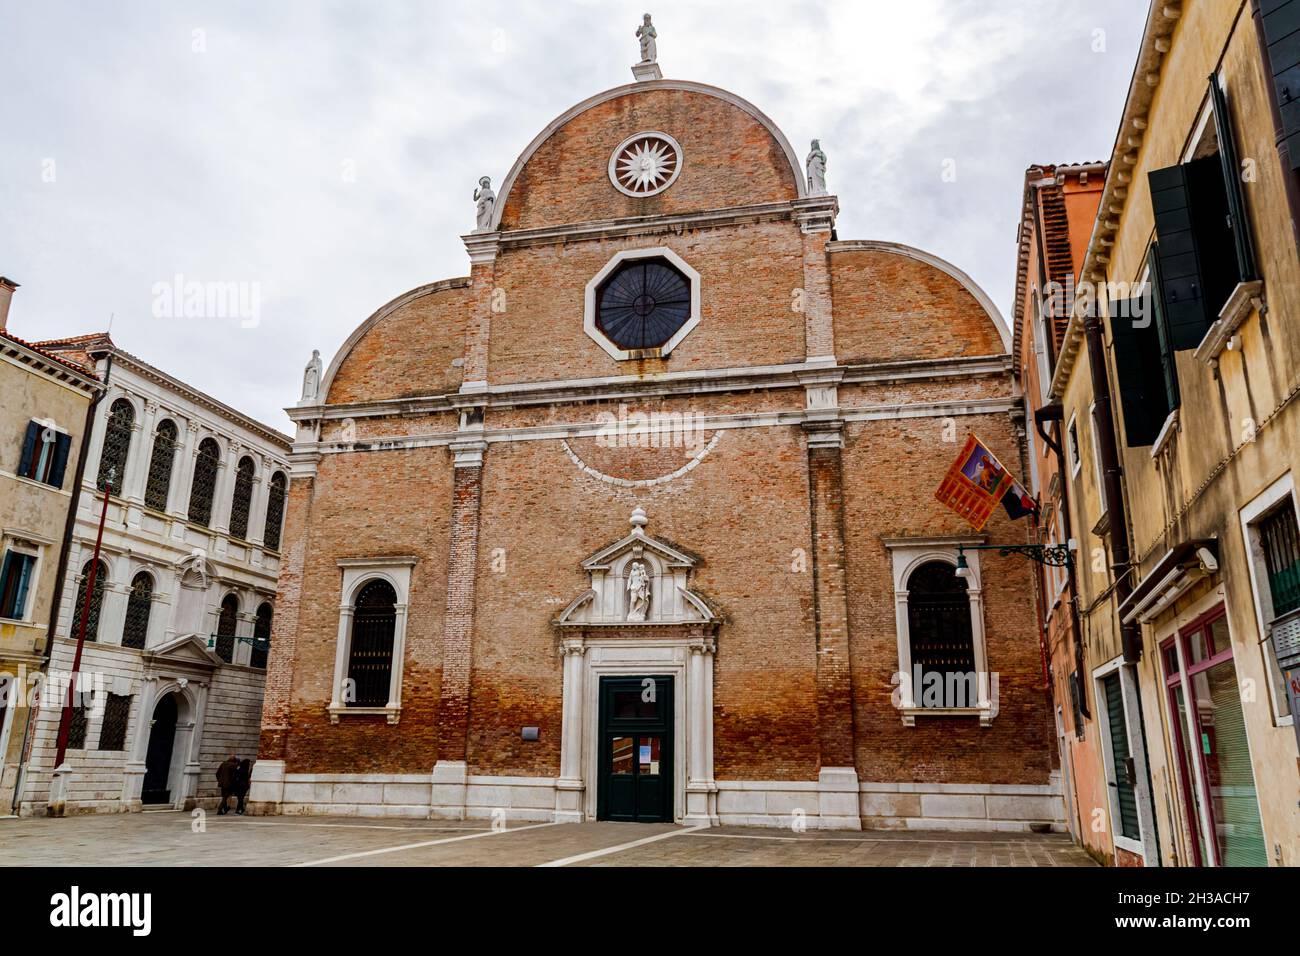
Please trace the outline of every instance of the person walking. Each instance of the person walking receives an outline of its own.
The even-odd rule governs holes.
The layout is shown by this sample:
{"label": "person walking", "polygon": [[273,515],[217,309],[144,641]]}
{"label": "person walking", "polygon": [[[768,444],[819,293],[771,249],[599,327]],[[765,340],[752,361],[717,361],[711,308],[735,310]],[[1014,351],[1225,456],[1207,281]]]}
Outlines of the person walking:
{"label": "person walking", "polygon": [[237,801],[236,814],[245,815],[245,799],[250,787],[252,761],[246,758],[239,761],[234,778],[234,791]]}
{"label": "person walking", "polygon": [[221,795],[221,801],[218,811],[218,815],[225,815],[228,811],[228,801],[234,792],[239,764],[237,756],[232,753],[217,769],[216,776]]}

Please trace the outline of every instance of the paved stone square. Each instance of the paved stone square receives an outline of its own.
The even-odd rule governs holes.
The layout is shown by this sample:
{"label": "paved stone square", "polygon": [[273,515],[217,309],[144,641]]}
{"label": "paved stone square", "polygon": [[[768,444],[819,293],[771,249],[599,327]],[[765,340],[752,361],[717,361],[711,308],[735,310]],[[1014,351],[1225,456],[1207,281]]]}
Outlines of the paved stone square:
{"label": "paved stone square", "polygon": [[1095,864],[1063,834],[909,832],[887,831],[794,833],[789,831],[729,827],[696,829],[673,825],[599,822],[580,824],[516,824],[496,832],[487,821],[413,821],[328,817],[219,817],[209,812],[197,821],[189,812],[167,811],[63,818],[0,819],[0,861],[5,865],[100,866],[876,866],[1090,866]]}

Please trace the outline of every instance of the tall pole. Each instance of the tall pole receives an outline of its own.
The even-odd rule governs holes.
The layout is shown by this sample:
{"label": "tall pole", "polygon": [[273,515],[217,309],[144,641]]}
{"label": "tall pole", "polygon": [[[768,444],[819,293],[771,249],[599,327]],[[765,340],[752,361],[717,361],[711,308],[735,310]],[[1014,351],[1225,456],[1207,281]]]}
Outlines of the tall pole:
{"label": "tall pole", "polygon": [[87,577],[78,629],[78,635],[71,675],[61,714],[57,743],[57,752],[54,764],[56,769],[63,764],[66,754],[72,714],[72,703],[81,664],[90,609],[92,603],[110,494],[116,478],[116,467],[110,467],[103,491],[103,502],[92,561]]}

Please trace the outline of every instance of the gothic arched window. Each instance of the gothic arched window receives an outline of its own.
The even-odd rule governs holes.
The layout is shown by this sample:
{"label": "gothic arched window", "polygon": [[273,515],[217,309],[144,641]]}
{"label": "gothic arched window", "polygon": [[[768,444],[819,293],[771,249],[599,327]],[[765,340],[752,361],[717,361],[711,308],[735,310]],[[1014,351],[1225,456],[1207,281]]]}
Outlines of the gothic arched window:
{"label": "gothic arched window", "polygon": [[164,419],[156,428],[145,492],[145,506],[158,511],[165,511],[167,506],[178,432],[176,424],[171,419]]}
{"label": "gothic arched window", "polygon": [[188,512],[189,521],[208,527],[211,520],[213,503],[220,462],[220,447],[214,438],[208,437],[201,442],[196,456]]}
{"label": "gothic arched window", "polygon": [[[85,632],[87,641],[96,641],[103,596],[108,572],[107,566],[101,561],[96,572],[94,586],[91,596]],[[86,593],[93,561],[88,561],[83,567],[81,578],[79,582],[73,616],[71,620],[71,636],[75,640],[79,632],[83,610],[86,605]]]}
{"label": "gothic arched window", "polygon": [[348,666],[348,678],[352,685],[353,699],[345,701],[348,706],[365,707],[383,707],[389,702],[396,617],[396,593],[389,583],[381,579],[373,579],[364,585],[356,597],[352,625]]}
{"label": "gothic arched window", "polygon": [[221,603],[217,626],[216,651],[223,661],[230,663],[233,659],[238,618],[238,598],[233,594],[228,594]]}
{"label": "gothic arched window", "polygon": [[[944,561],[929,561],[912,572],[907,583],[907,596],[912,669],[923,679],[915,691],[919,701],[927,673],[939,673],[946,687],[950,684],[949,678],[967,680],[975,674],[975,654],[971,618],[971,608],[966,581],[956,575],[956,567]],[[945,706],[959,706],[947,701]]]}
{"label": "gothic arched window", "polygon": [[[254,632],[254,637],[269,643],[271,637],[273,610],[271,603],[263,603],[257,608]],[[255,645],[250,656],[250,666],[257,668],[266,668],[269,650],[260,648]]]}
{"label": "gothic arched window", "polygon": [[240,458],[237,468],[232,503],[230,525],[230,533],[235,537],[243,539],[247,538],[254,472],[254,462],[249,456]]}
{"label": "gothic arched window", "polygon": [[97,479],[97,489],[103,490],[111,472],[113,478],[111,493],[119,496],[122,490],[135,416],[131,402],[125,399],[118,399],[111,407],[106,426]]}
{"label": "gothic arched window", "polygon": [[286,493],[287,481],[283,472],[277,471],[273,475],[269,484],[266,516],[264,528],[264,542],[266,549],[279,550],[281,542],[281,535]]}
{"label": "gothic arched window", "polygon": [[142,650],[146,644],[148,627],[152,603],[153,579],[149,573],[141,571],[134,577],[128,600],[125,622],[122,637],[122,646]]}

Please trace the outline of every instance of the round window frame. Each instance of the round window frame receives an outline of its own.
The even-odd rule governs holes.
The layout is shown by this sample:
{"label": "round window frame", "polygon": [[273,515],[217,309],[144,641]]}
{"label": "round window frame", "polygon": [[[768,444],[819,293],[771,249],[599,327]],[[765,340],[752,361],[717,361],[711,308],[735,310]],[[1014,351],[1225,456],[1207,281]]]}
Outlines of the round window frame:
{"label": "round window frame", "polygon": [[[638,200],[661,194],[673,185],[680,175],[684,165],[684,152],[679,142],[669,134],[656,130],[643,130],[628,137],[617,146],[611,155],[607,167],[608,178],[616,190],[625,195]],[[676,159],[675,167],[666,182],[652,190],[638,192],[629,189],[619,182],[617,171],[617,163],[624,150],[637,141],[651,137],[662,139],[673,149]]]}

